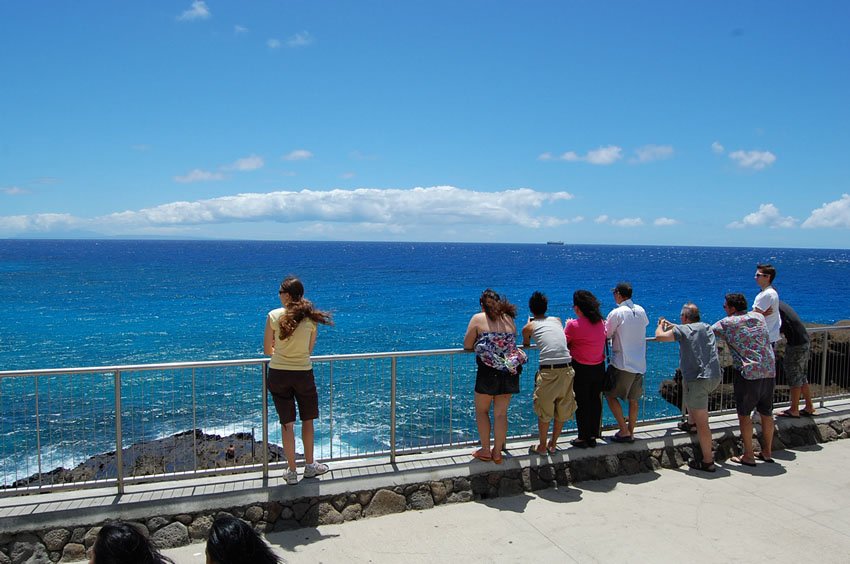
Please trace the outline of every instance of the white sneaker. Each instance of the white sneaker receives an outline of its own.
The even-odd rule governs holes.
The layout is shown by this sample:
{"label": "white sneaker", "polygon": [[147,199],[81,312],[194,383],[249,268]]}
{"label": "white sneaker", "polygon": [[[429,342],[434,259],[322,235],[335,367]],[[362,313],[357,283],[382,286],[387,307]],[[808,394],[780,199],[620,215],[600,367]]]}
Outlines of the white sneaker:
{"label": "white sneaker", "polygon": [[286,470],[283,477],[288,485],[296,485],[298,482],[298,475],[296,470]]}
{"label": "white sneaker", "polygon": [[318,463],[314,462],[314,463],[306,465],[304,471],[304,478],[311,478],[326,473],[329,469],[328,465],[322,463]]}

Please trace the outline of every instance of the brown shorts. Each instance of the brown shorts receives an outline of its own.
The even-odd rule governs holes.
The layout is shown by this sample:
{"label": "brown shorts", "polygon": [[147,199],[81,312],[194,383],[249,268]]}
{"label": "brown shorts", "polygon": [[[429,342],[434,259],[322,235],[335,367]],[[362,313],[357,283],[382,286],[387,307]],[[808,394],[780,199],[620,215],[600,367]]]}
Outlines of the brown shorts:
{"label": "brown shorts", "polygon": [[318,418],[319,413],[318,404],[318,397],[313,370],[286,370],[268,368],[268,388],[270,392],[282,426],[296,420],[296,401],[301,421],[306,421]]}
{"label": "brown shorts", "polygon": [[616,368],[613,365],[609,365],[609,370],[613,370],[616,375],[615,385],[612,390],[605,392],[606,398],[617,398],[625,400],[636,401],[642,397],[643,393],[643,374],[630,372]]}

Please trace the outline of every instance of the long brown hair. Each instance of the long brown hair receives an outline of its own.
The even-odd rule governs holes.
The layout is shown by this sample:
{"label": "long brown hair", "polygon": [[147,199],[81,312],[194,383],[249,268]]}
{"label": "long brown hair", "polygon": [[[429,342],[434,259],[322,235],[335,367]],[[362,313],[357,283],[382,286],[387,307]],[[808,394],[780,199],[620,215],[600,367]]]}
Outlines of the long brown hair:
{"label": "long brown hair", "polygon": [[[502,315],[506,315],[515,320],[517,313],[517,307],[509,302],[502,296],[497,293],[493,290],[488,288],[482,294],[480,298],[480,304],[487,317],[491,319],[495,319]],[[496,302],[493,308],[488,306],[488,299],[492,299]]]}
{"label": "long brown hair", "polygon": [[284,340],[290,337],[303,319],[307,318],[317,323],[333,325],[331,313],[315,309],[312,303],[304,297],[304,286],[296,276],[287,276],[280,285],[279,294],[287,294],[291,300],[286,306],[284,314],[279,321],[279,339]]}

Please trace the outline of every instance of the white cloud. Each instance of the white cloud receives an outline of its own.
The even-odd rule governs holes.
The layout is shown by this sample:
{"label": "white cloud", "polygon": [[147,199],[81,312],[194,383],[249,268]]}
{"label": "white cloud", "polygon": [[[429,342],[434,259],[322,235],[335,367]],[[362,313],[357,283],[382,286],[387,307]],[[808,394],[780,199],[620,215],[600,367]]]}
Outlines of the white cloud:
{"label": "white cloud", "polygon": [[281,47],[282,45],[281,41],[278,39],[272,38],[267,40],[266,45],[271,49],[277,49]]}
{"label": "white cloud", "polygon": [[312,44],[314,40],[310,33],[306,31],[298,32],[286,40],[289,47],[303,47]]}
{"label": "white cloud", "polygon": [[294,150],[287,154],[281,157],[284,161],[294,161],[307,160],[313,157],[313,153],[307,150],[301,149],[297,149],[299,150]]}
{"label": "white cloud", "polygon": [[642,226],[644,223],[641,218],[622,218],[620,219],[612,219],[610,222],[612,225],[620,227],[635,227]]}
{"label": "white cloud", "polygon": [[54,230],[65,230],[76,227],[80,224],[80,220],[68,214],[44,213],[43,214],[8,216],[0,216],[0,232],[18,233],[31,232],[48,232]]}
{"label": "white cloud", "polygon": [[789,216],[783,217],[776,206],[770,203],[760,205],[758,210],[745,216],[742,220],[729,223],[726,227],[738,229],[752,227],[791,228],[797,224],[797,220]]}
{"label": "white cloud", "polygon": [[181,183],[189,183],[205,181],[217,181],[222,180],[226,177],[221,173],[206,171],[199,169],[194,169],[185,175],[173,177],[174,181]]}
{"label": "white cloud", "polygon": [[248,171],[256,170],[264,166],[264,160],[262,157],[255,155],[251,155],[247,157],[238,159],[233,163],[222,168],[225,170]]}
{"label": "white cloud", "polygon": [[608,224],[619,227],[633,227],[642,226],[644,223],[641,218],[612,218],[609,216],[604,214],[595,218],[594,222],[598,224]]}
{"label": "white cloud", "polygon": [[655,219],[653,223],[654,225],[659,227],[676,225],[680,223],[680,221],[670,218],[664,217],[660,217]]}
{"label": "white cloud", "polygon": [[205,2],[201,0],[192,1],[191,8],[185,11],[176,19],[180,21],[192,21],[200,19],[207,19],[211,17],[211,14]]}
{"label": "white cloud", "polygon": [[239,34],[246,33],[249,31],[248,28],[241,25],[235,25],[234,28],[234,33]]}
{"label": "white cloud", "polygon": [[769,151],[758,151],[756,150],[748,151],[739,150],[729,153],[729,158],[736,162],[740,168],[750,168],[756,170],[761,170],[772,164],[776,161],[776,156]]}
{"label": "white cloud", "polygon": [[635,149],[636,157],[630,162],[643,163],[667,159],[673,156],[674,150],[672,146],[668,145],[646,145]]}
{"label": "white cloud", "polygon": [[559,160],[569,162],[579,162],[581,161],[596,165],[609,165],[614,163],[622,158],[622,148],[614,145],[611,145],[588,151],[585,156],[581,156],[573,151],[569,151],[564,153],[559,156],[554,156],[551,152],[546,152],[538,156],[538,160],[546,161],[555,160]]}
{"label": "white cloud", "polygon": [[357,175],[353,172],[347,172],[340,175],[341,180],[342,179],[351,179],[355,177]]}
{"label": "white cloud", "polygon": [[150,208],[120,212],[90,219],[51,215],[0,217],[0,230],[17,233],[49,228],[52,223],[65,229],[70,225],[116,234],[136,232],[143,229],[187,227],[195,225],[269,221],[285,223],[328,223],[386,230],[436,226],[444,227],[478,225],[515,225],[529,228],[552,227],[579,220],[540,215],[536,212],[554,202],[573,199],[572,194],[565,192],[545,193],[525,188],[495,192],[466,190],[448,186],[402,189],[368,189],[317,191],[311,190],[252,193],[202,200],[173,202]]}
{"label": "white cloud", "polygon": [[28,191],[20,187],[16,186],[9,186],[11,187],[6,187],[1,190],[8,195],[19,195],[28,193]]}
{"label": "white cloud", "polygon": [[712,143],[711,147],[713,152],[717,154],[721,154],[725,152],[725,149],[723,145],[716,141]]}
{"label": "white cloud", "polygon": [[802,224],[803,228],[837,227],[842,228],[850,228],[850,195],[845,193],[837,200],[824,204],[819,208],[812,211],[810,215]]}

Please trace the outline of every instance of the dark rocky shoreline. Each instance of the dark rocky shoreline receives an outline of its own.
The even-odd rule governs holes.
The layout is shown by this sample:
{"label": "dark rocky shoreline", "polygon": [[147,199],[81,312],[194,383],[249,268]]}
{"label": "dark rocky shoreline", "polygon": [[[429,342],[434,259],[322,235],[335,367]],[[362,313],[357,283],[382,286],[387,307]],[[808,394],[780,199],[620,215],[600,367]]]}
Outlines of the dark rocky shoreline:
{"label": "dark rocky shoreline", "polygon": [[[251,433],[237,433],[225,436],[206,434],[199,429],[182,432],[168,437],[135,444],[122,450],[124,477],[135,477],[191,471],[196,470],[196,462],[192,455],[193,451],[197,453],[197,470],[222,469],[262,463],[263,442],[255,440]],[[60,467],[41,475],[35,474],[3,487],[17,488],[40,485],[54,485],[117,478],[117,462],[116,451],[93,456],[71,469]],[[283,448],[272,442],[269,446],[269,462],[276,462],[285,459]]]}

